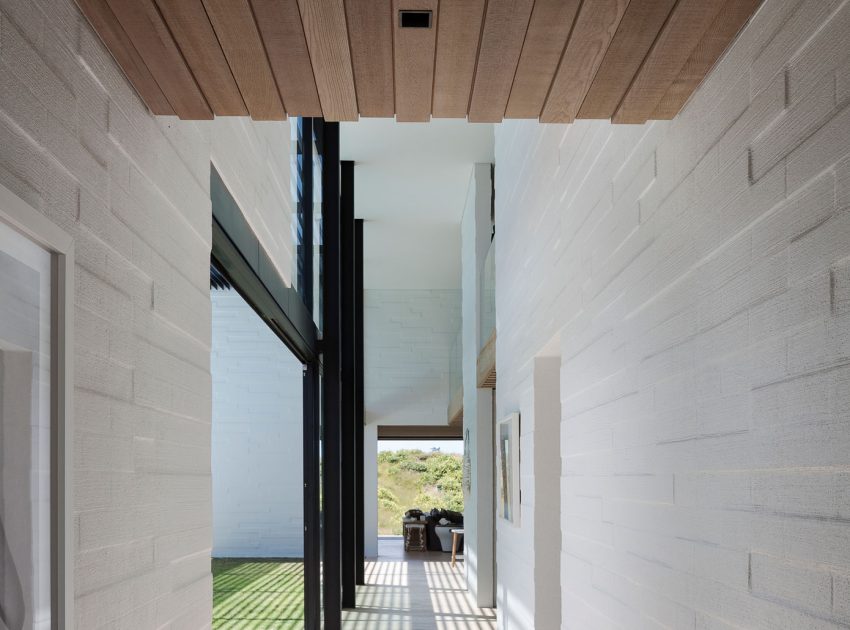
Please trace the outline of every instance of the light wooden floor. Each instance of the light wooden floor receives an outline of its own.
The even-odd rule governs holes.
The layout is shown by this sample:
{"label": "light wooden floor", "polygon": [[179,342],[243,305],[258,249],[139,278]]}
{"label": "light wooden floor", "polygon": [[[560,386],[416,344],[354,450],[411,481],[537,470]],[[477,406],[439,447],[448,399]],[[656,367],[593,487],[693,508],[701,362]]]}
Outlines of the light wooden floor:
{"label": "light wooden floor", "polygon": [[359,587],[357,597],[358,609],[343,611],[343,629],[353,630],[493,630],[495,626],[495,612],[491,609],[476,608],[465,587],[463,562],[459,561],[454,569],[450,565],[450,554],[437,552],[405,552],[400,538],[379,538],[379,557],[374,561],[366,561],[366,586]]}

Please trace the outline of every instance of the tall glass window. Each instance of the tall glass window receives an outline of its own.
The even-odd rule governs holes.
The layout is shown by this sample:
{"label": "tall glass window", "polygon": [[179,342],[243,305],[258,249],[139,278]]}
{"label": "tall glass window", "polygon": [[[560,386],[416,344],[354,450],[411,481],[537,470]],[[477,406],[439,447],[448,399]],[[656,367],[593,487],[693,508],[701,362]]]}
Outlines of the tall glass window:
{"label": "tall glass window", "polygon": [[52,287],[52,253],[0,222],[0,627],[16,630],[32,628],[49,630],[52,618],[51,601],[52,570],[51,551],[51,450],[53,385],[51,381]]}

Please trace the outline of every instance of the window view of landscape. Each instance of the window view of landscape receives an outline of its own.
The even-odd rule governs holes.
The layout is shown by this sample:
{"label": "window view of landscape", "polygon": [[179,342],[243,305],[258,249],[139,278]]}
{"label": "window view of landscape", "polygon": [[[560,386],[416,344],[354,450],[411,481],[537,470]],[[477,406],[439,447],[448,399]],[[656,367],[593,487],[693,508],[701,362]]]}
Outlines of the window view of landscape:
{"label": "window view of landscape", "polygon": [[378,452],[378,532],[382,535],[402,535],[402,520],[406,510],[419,509],[427,513],[434,508],[456,512],[463,512],[462,475],[462,455],[455,453],[448,453],[436,448],[429,451],[406,449]]}

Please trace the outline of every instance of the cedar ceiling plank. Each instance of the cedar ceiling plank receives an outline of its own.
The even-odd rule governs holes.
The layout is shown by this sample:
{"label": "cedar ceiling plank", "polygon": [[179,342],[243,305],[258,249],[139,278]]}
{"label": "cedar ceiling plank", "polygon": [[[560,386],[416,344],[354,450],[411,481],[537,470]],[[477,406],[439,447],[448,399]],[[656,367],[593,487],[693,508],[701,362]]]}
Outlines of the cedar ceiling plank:
{"label": "cedar ceiling plank", "polygon": [[548,92],[569,36],[580,4],[580,0],[539,0],[535,3],[508,101],[505,118],[539,118]]}
{"label": "cedar ceiling plank", "polygon": [[203,0],[209,17],[234,76],[251,117],[256,120],[281,120],[286,118],[286,112],[279,93],[251,7],[248,0]]}
{"label": "cedar ceiling plank", "polygon": [[360,115],[367,117],[392,117],[395,112],[394,96],[393,59],[393,0],[346,0],[345,4],[351,48],[352,62]]}
{"label": "cedar ceiling plank", "polygon": [[180,119],[200,120],[213,118],[213,114],[162,17],[152,0],[108,0],[109,5],[118,20],[142,58],[174,111]]}
{"label": "cedar ceiling plank", "polygon": [[[394,30],[395,105],[396,109],[396,119],[401,122],[426,122],[430,120],[431,113],[438,15],[438,0],[393,0]],[[400,10],[432,10],[432,22],[430,28],[400,28],[398,15]]]}
{"label": "cedar ceiling plank", "polygon": [[616,33],[605,55],[582,105],[576,118],[607,119],[611,118],[652,45],[677,0],[632,0],[627,8]]}
{"label": "cedar ceiling plank", "polygon": [[290,115],[320,117],[322,113],[312,67],[302,24],[297,0],[251,0],[259,29],[267,52],[270,65],[287,111]]}
{"label": "cedar ceiling plank", "polygon": [[210,23],[201,0],[156,0],[158,7],[215,115],[247,115],[248,112],[215,33]]}
{"label": "cedar ceiling plank", "polygon": [[329,121],[355,121],[358,117],[358,108],[350,53],[345,11],[342,0],[298,0],[307,44],[312,62],[315,79],[324,118]]}
{"label": "cedar ceiling plank", "polygon": [[569,123],[574,120],[599,68],[627,8],[630,0],[599,0],[595,2],[586,2],[582,5],[552,84],[540,117],[540,122],[551,123]]}
{"label": "cedar ceiling plank", "polygon": [[441,118],[466,118],[475,67],[482,21],[484,16],[485,0],[442,0],[437,28],[437,44],[434,81],[433,106],[433,116]]}
{"label": "cedar ceiling plank", "polygon": [[640,124],[645,123],[649,119],[676,78],[724,4],[725,0],[679,0],[673,10],[612,118],[612,122]]}
{"label": "cedar ceiling plank", "polygon": [[503,119],[534,3],[533,0],[489,0],[486,10],[473,86],[468,118],[470,122],[499,122]]}
{"label": "cedar ceiling plank", "polygon": [[79,8],[112,55],[147,107],[156,115],[173,115],[174,111],[148,68],[105,0],[76,0]]}
{"label": "cedar ceiling plank", "polygon": [[676,116],[735,37],[755,11],[762,0],[727,0],[726,4],[692,53],[682,70],[671,85],[652,114],[652,119],[670,119]]}

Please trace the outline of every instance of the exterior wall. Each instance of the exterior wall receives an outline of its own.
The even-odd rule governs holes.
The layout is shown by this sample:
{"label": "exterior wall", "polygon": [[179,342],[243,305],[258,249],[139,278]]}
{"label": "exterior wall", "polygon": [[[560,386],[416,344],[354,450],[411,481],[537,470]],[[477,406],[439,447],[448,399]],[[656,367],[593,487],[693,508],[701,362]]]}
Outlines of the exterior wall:
{"label": "exterior wall", "polygon": [[493,390],[477,388],[477,364],[480,334],[480,298],[481,270],[490,244],[492,184],[491,164],[476,164],[472,173],[461,225],[462,245],[462,282],[463,290],[462,319],[462,361],[464,413],[463,418],[464,437],[468,435],[469,456],[471,461],[470,482],[470,493],[464,497],[464,565],[468,587],[478,605],[484,607],[493,607],[495,574],[494,557],[494,481]]}
{"label": "exterior wall", "polygon": [[212,447],[213,557],[304,557],[302,415],[303,382],[302,365],[235,290],[223,291],[212,291]]}
{"label": "exterior wall", "polygon": [[364,293],[365,424],[389,425],[394,424],[447,424],[448,393],[448,369],[451,347],[460,324],[460,290],[418,290],[367,289]]}
{"label": "exterior wall", "polygon": [[289,125],[226,120],[194,124],[150,116],[71,0],[0,0],[0,182],[76,237],[76,265],[73,499],[77,628],[208,628],[211,616],[210,549],[212,544],[210,462],[210,328],[209,267],[210,235],[209,164],[214,160],[287,280],[291,256],[284,243],[269,236],[289,227]]}
{"label": "exterior wall", "polygon": [[[560,332],[562,432],[562,628],[640,627],[713,628],[838,628],[849,622],[850,535],[846,467],[850,445],[848,383],[850,325],[846,305],[850,248],[850,92],[848,88],[850,3],[819,0],[768,0],[676,120],[639,126],[614,126],[602,121],[581,121],[567,127],[508,121],[496,130],[498,415],[527,408],[533,358]],[[498,562],[500,582],[523,570],[535,542],[503,546],[500,535]],[[516,607],[533,607],[530,589],[511,588]],[[559,627],[556,619],[536,627]]]}

